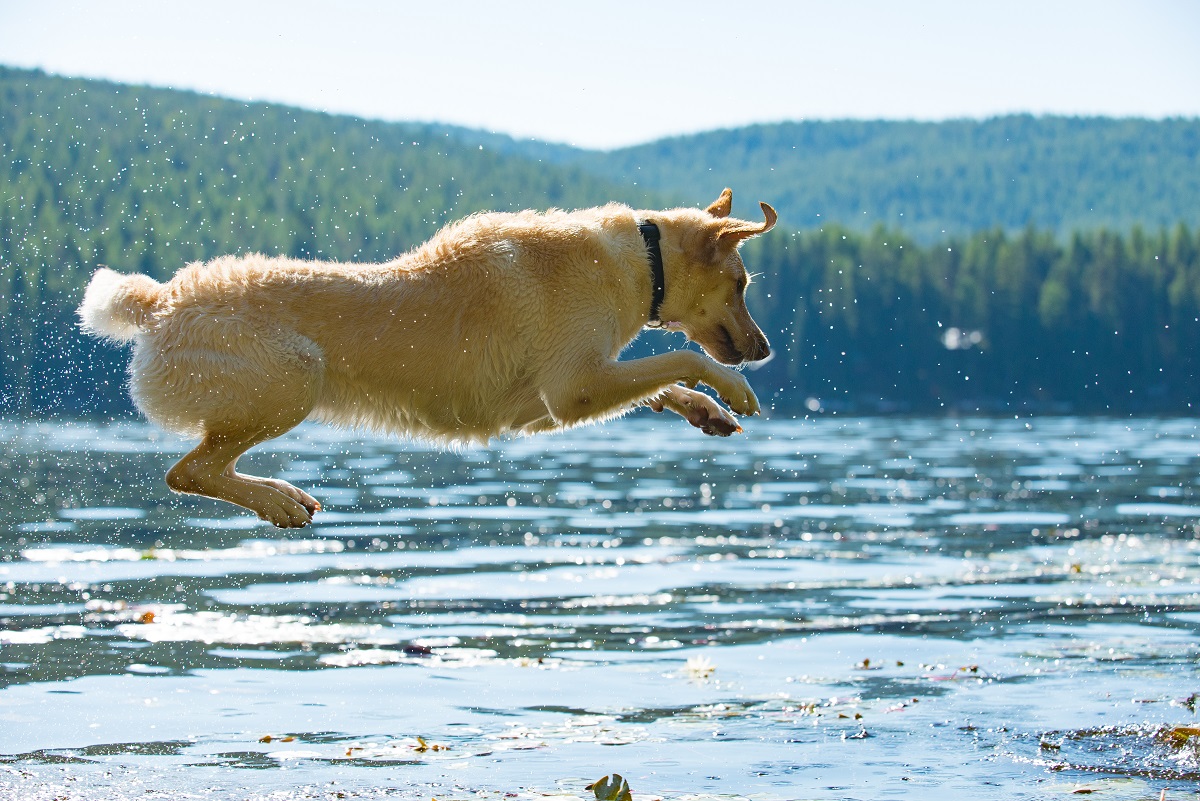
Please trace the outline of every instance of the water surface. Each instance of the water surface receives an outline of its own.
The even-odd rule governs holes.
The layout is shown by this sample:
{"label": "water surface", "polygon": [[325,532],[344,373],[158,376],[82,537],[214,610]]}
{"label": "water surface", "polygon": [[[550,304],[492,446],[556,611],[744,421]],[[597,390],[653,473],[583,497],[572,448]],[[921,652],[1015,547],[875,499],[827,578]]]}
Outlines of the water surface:
{"label": "water surface", "polygon": [[189,446],[140,424],[0,423],[0,792],[19,798],[590,798],[585,785],[612,771],[627,777],[637,798],[1049,798],[1091,791],[1107,798],[1197,797],[1200,739],[1191,735],[1200,685],[1200,454],[1195,420],[1010,419],[749,421],[746,435],[717,441],[674,421],[648,417],[456,453],[310,426],[256,450],[241,467],[303,485],[327,506],[309,529],[282,533],[223,503],[169,495],[161,474]]}

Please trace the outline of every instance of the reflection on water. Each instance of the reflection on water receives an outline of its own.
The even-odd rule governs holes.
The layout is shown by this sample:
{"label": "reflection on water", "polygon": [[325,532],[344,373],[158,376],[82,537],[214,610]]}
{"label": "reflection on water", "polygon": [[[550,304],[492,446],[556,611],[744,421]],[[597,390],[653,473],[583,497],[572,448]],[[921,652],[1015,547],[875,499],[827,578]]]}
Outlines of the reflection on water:
{"label": "reflection on water", "polygon": [[590,797],[583,787],[605,773],[623,773],[639,797],[867,798],[920,792],[935,797],[1039,798],[1083,789],[1145,798],[1192,789],[1200,776],[1200,733],[1195,708],[1200,686],[1200,454],[1194,420],[1041,419],[753,421],[746,435],[721,441],[645,418],[455,453],[307,427],[250,455],[252,470],[303,485],[326,505],[310,529],[282,533],[215,501],[170,496],[161,475],[187,446],[141,425],[0,424],[0,719],[0,788],[31,798],[267,798]]}

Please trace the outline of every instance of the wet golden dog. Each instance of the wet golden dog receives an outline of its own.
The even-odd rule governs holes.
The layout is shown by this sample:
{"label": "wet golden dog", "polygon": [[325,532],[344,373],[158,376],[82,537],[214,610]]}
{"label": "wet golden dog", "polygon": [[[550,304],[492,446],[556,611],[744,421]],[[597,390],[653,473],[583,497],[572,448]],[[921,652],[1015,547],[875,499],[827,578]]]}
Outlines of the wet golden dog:
{"label": "wet golden dog", "polygon": [[[236,473],[235,463],[244,452],[310,418],[440,441],[484,441],[500,434],[548,431],[619,416],[640,405],[673,410],[707,433],[725,435],[740,429],[733,417],[710,397],[689,387],[707,384],[739,415],[758,413],[758,402],[744,375],[728,366],[765,358],[770,347],[743,302],[747,276],[737,245],[773,227],[777,214],[764,202],[762,224],[729,218],[731,193],[727,188],[707,210],[636,211],[619,204],[573,212],[479,214],[446,227],[423,246],[386,264],[354,265],[248,255],[188,265],[166,283],[101,268],[91,280],[78,313],[86,332],[135,345],[130,371],[130,394],[145,416],[168,429],[200,439],[200,443],[167,473],[167,484],[175,491],[216,498],[247,508],[278,527],[304,527],[321,507],[317,500],[286,482]],[[621,362],[617,356],[647,325],[682,331],[713,358],[688,349]]]}

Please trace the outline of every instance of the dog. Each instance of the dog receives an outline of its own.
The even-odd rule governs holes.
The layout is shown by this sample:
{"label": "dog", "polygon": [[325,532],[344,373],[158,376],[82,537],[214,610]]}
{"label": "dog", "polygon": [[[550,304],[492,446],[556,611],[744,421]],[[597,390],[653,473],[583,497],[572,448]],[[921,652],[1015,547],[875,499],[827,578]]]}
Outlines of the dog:
{"label": "dog", "polygon": [[[639,212],[618,203],[586,210],[477,214],[447,226],[419,248],[383,264],[347,264],[254,255],[224,257],[184,267],[167,283],[101,268],[91,279],[77,313],[84,332],[119,342],[134,342],[128,389],[138,409],[154,423],[201,441],[166,473],[170,489],[235,503],[280,528],[307,526],[322,506],[314,497],[284,481],[236,473],[235,464],[243,452],[310,419],[448,443],[485,441],[500,435],[545,432],[614,418],[642,405],[678,413],[707,434],[726,436],[742,430],[732,414],[695,386],[708,385],[737,416],[758,414],[759,403],[746,378],[734,366],[767,358],[771,346],[745,306],[748,275],[738,251],[741,242],[772,229],[778,215],[763,202],[764,223],[732,219],[729,188],[708,208]],[[705,351],[679,350],[623,362],[617,356],[645,327],[681,331]]]}

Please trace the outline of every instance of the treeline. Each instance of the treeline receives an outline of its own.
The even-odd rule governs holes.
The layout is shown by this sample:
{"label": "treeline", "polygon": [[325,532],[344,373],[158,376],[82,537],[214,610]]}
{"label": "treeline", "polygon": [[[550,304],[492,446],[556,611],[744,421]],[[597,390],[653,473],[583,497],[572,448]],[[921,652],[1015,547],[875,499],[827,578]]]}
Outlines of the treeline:
{"label": "treeline", "polygon": [[[246,250],[345,260],[387,259],[422,241],[444,222],[477,210],[585,206],[616,200],[653,208],[675,202],[630,181],[619,187],[577,164],[548,164],[551,149],[520,154],[500,136],[477,141],[466,132],[443,127],[371,122],[263,104],[245,104],[186,93],[57,78],[34,72],[0,68],[0,403],[6,413],[116,414],[130,409],[123,387],[127,354],[79,336],[73,316],[83,285],[98,264],[164,278],[189,261]],[[810,408],[921,411],[952,409],[1120,411],[1133,410],[1189,411],[1199,385],[1195,360],[1200,304],[1195,219],[1168,226],[1092,228],[1068,235],[1048,226],[947,236],[934,243],[895,228],[856,229],[828,223],[799,232],[780,229],[746,246],[747,262],[762,274],[752,286],[751,308],[776,345],[776,357],[752,374],[752,381],[779,414],[803,413]],[[708,203],[725,182],[711,176],[686,202]],[[736,201],[776,200],[778,191],[748,191],[734,182]]]}
{"label": "treeline", "polygon": [[767,272],[751,285],[751,306],[781,349],[778,358],[762,367],[753,382],[773,390],[780,410],[816,407],[860,411],[1057,411],[1194,413],[1200,392],[1200,229],[1182,224],[1149,232],[1137,227],[1125,234],[1105,229],[1074,233],[1065,242],[1051,233],[1030,228],[1013,235],[998,229],[925,246],[900,233],[879,228],[863,235],[834,225],[815,231],[765,236],[745,248],[748,263]]}

